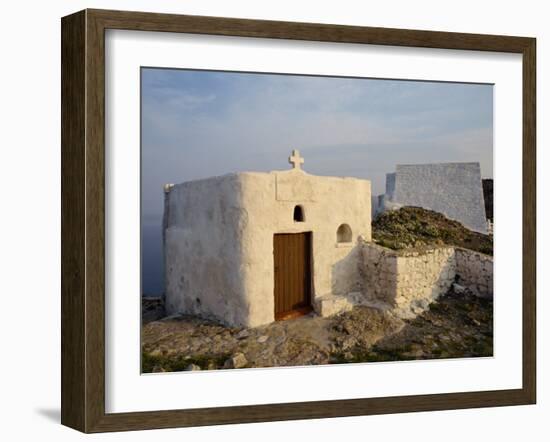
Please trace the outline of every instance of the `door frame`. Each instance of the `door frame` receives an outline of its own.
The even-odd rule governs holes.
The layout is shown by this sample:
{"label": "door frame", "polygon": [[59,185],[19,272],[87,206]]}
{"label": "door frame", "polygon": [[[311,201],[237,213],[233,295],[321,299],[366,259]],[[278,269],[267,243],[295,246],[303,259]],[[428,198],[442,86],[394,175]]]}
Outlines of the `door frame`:
{"label": "door frame", "polygon": [[275,259],[273,262],[273,279],[274,283],[273,290],[273,297],[274,305],[273,309],[274,315],[274,320],[278,321],[290,319],[309,314],[313,309],[314,278],[313,275],[313,232],[310,230],[304,230],[306,231],[278,232],[273,233],[273,259],[275,256],[275,239],[276,235],[305,235],[306,241],[306,261],[304,267],[309,276],[306,293],[306,305],[289,311],[276,313],[276,306],[275,277]]}

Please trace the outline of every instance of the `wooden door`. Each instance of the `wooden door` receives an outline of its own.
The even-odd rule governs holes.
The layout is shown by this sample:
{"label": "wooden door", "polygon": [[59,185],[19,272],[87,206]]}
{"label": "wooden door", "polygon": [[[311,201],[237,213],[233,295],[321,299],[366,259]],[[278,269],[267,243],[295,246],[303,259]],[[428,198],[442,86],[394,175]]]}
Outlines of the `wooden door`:
{"label": "wooden door", "polygon": [[293,234],[274,234],[274,285],[275,307],[275,320],[281,320],[311,312],[311,232]]}

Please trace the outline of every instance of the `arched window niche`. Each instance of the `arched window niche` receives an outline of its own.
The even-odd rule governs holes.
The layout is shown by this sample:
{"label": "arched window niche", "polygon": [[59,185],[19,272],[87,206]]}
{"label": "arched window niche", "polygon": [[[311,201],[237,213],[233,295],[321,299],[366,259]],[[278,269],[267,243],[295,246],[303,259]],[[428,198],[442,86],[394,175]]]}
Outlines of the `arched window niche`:
{"label": "arched window niche", "polygon": [[352,241],[352,231],[349,225],[347,224],[341,224],[338,228],[336,233],[337,235],[337,244],[349,245]]}
{"label": "arched window niche", "polygon": [[297,205],[294,207],[293,218],[295,222],[305,222],[305,216],[303,207],[301,205]]}

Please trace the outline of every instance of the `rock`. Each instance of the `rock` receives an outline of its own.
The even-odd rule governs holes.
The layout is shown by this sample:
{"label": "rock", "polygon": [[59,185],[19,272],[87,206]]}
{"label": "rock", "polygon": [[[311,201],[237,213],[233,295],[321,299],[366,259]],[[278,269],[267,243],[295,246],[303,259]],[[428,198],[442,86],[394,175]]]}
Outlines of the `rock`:
{"label": "rock", "polygon": [[345,350],[349,349],[353,347],[357,344],[357,342],[354,338],[350,337],[346,337],[342,342],[342,349]]}
{"label": "rock", "polygon": [[455,283],[452,284],[453,289],[456,294],[462,294],[466,292],[466,287],[463,286],[459,284]]}
{"label": "rock", "polygon": [[174,320],[179,319],[183,316],[180,314],[172,314],[174,315],[167,316],[163,318],[162,318],[158,321],[165,322]]}
{"label": "rock", "polygon": [[248,330],[246,329],[242,329],[236,336],[236,338],[240,340],[243,339],[247,338],[250,334]]}
{"label": "rock", "polygon": [[353,353],[352,353],[348,351],[344,353],[343,356],[346,361],[349,361],[353,359],[354,357]]}
{"label": "rock", "polygon": [[431,318],[430,321],[435,327],[442,327],[443,325],[443,321],[441,319],[435,318]]}
{"label": "rock", "polygon": [[225,361],[224,366],[224,368],[229,369],[241,368],[245,367],[248,362],[246,358],[243,353],[237,353]]}
{"label": "rock", "polygon": [[211,361],[208,363],[207,370],[216,370],[217,368],[217,366],[215,362],[213,361]]}
{"label": "rock", "polygon": [[417,301],[417,305],[422,309],[425,310],[429,308],[430,302],[426,299],[421,299]]}
{"label": "rock", "polygon": [[157,357],[162,356],[162,352],[160,348],[158,348],[151,351],[149,355],[153,357]]}
{"label": "rock", "polygon": [[161,373],[166,371],[160,366],[154,366],[152,370],[152,373]]}
{"label": "rock", "polygon": [[259,343],[265,343],[269,338],[269,336],[265,335],[261,336],[257,339],[258,344]]}
{"label": "rock", "polygon": [[201,369],[201,367],[195,364],[189,364],[185,369],[185,371],[200,371]]}
{"label": "rock", "polygon": [[285,342],[287,338],[287,336],[285,335],[280,336],[278,339],[277,338],[274,344],[275,345],[279,345]]}
{"label": "rock", "polygon": [[424,352],[421,346],[417,344],[413,344],[411,347],[411,351],[410,352],[413,357],[417,359],[421,358],[424,354]]}
{"label": "rock", "polygon": [[325,317],[333,316],[335,315],[352,310],[353,306],[349,299],[345,296],[330,295],[326,295],[315,300],[314,307],[315,310],[320,316]]}

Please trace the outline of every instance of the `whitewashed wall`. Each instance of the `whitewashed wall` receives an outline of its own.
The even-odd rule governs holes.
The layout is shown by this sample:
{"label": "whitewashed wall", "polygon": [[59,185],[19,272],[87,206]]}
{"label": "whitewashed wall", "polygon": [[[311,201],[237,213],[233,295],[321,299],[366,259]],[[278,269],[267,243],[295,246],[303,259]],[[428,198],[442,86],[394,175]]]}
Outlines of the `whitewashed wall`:
{"label": "whitewashed wall", "polygon": [[164,228],[164,243],[166,294],[166,308],[168,314],[187,313],[214,319],[231,325],[246,325],[248,320],[248,302],[244,288],[244,281],[240,276],[243,250],[241,241],[243,229],[247,222],[247,212],[242,209],[241,198],[241,182],[238,175],[232,174],[224,176],[178,184],[171,188],[165,199]]}
{"label": "whitewashed wall", "polygon": [[[251,327],[269,323],[274,320],[274,281],[273,236],[277,233],[312,232],[313,272],[313,302],[316,297],[346,294],[360,290],[362,282],[358,271],[361,258],[359,238],[367,240],[371,238],[370,202],[371,198],[370,181],[360,179],[313,176],[298,169],[279,172],[263,173],[247,172],[180,184],[170,188],[165,205],[165,255],[167,312],[172,313],[183,312],[214,318],[230,325]],[[337,229],[342,224],[349,224],[353,239],[347,243],[337,243]],[[305,216],[304,222],[296,222],[293,217],[295,205],[302,206]]]}
{"label": "whitewashed wall", "polygon": [[[360,179],[313,176],[300,171],[290,170],[281,172],[241,174],[243,195],[249,220],[244,231],[243,242],[243,275],[246,291],[249,295],[250,315],[249,325],[258,325],[274,321],[274,285],[273,234],[278,233],[312,232],[313,266],[313,300],[321,296],[346,294],[360,289],[361,283],[358,268],[360,261],[360,237],[371,240],[371,225],[370,210],[371,192],[370,181]],[[345,244],[337,244],[336,231],[342,223],[348,224],[352,231],[352,242]],[[293,217],[294,207],[298,204],[304,208],[305,222],[294,222]]]}
{"label": "whitewashed wall", "polygon": [[417,206],[436,211],[460,222],[468,228],[475,231],[486,233],[487,227],[480,168],[479,163],[435,163],[429,164],[397,165],[395,173],[387,173],[386,178],[386,192],[383,209],[390,209],[393,205],[402,206]]}

